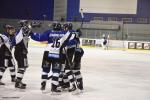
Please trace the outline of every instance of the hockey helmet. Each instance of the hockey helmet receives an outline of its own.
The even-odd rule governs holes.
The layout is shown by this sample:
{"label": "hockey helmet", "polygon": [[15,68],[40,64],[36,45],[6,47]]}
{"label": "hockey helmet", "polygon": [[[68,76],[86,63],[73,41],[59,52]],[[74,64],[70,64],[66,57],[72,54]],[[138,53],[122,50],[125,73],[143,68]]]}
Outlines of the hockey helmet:
{"label": "hockey helmet", "polygon": [[63,25],[63,29],[66,30],[72,30],[73,25],[71,24],[73,23],[66,23]]}
{"label": "hockey helmet", "polygon": [[15,27],[11,25],[7,24],[5,26],[4,24],[4,29],[15,29]]}
{"label": "hockey helmet", "polygon": [[61,30],[61,25],[62,24],[58,23],[54,22],[56,23],[52,23],[52,29],[55,30]]}
{"label": "hockey helmet", "polygon": [[5,32],[9,34],[10,35],[14,35],[14,34],[16,31],[14,26],[7,24],[5,25],[4,26]]}

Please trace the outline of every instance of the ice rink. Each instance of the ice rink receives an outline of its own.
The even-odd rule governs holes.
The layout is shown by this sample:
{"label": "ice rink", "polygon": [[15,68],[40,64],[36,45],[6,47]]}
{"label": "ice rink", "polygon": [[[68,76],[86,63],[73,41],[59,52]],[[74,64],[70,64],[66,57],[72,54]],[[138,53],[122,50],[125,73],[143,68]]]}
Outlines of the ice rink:
{"label": "ice rink", "polygon": [[99,48],[84,48],[85,54],[83,57],[82,62],[82,73],[84,80],[84,93],[80,95],[72,95],[71,93],[65,92],[60,95],[51,95],[50,91],[50,81],[48,81],[49,84],[48,84],[46,89],[48,93],[44,94],[40,91],[41,75],[41,61],[43,53],[44,48],[42,47],[30,46],[29,49],[29,63],[30,67],[27,69],[23,82],[27,83],[27,89],[23,91],[21,90],[17,90],[14,88],[14,84],[10,82],[10,79],[9,70],[6,71],[4,75],[3,80],[6,84],[5,86],[0,86],[0,100],[150,100],[150,52],[136,51],[110,50],[106,51]]}

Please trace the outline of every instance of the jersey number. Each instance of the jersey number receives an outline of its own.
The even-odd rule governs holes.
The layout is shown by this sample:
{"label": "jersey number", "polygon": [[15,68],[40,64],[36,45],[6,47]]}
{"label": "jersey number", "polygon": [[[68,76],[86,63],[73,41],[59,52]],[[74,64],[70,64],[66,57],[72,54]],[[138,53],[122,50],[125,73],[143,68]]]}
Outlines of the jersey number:
{"label": "jersey number", "polygon": [[52,47],[54,47],[59,48],[60,46],[59,37],[57,40],[56,38],[53,42]]}

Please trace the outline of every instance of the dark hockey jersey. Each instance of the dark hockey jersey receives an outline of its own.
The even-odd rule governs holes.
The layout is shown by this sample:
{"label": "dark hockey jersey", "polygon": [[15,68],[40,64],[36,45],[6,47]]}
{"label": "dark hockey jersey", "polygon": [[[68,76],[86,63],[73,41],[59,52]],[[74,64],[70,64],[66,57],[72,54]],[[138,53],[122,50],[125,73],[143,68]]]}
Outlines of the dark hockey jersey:
{"label": "dark hockey jersey", "polygon": [[0,54],[4,56],[12,56],[11,51],[11,44],[8,37],[4,35],[0,34]]}
{"label": "dark hockey jersey", "polygon": [[18,33],[17,32],[14,38],[13,44],[15,47],[15,52],[26,54],[28,53],[28,47],[29,35],[24,33],[23,29],[21,28]]}

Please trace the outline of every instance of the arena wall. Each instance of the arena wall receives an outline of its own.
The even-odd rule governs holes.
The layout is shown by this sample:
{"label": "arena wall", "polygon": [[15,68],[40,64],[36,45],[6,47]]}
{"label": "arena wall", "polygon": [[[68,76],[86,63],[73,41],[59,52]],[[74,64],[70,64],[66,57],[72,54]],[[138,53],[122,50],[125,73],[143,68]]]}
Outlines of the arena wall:
{"label": "arena wall", "polygon": [[[111,20],[111,19],[114,20],[119,21],[126,20],[128,20],[124,22],[129,23],[142,23],[149,24],[150,22],[150,12],[149,14],[150,8],[150,0],[138,0],[137,5],[137,14],[115,14],[109,13],[111,14],[97,13],[84,13],[85,18],[84,21],[90,21],[97,17],[101,17],[99,18],[98,19],[106,21]],[[81,21],[81,14],[79,13],[80,9],[79,10],[80,6],[80,0],[68,0],[67,19],[69,21]],[[128,18],[132,20],[130,22],[128,19]],[[99,3],[101,3],[100,0]],[[91,5],[92,7],[92,4]]]}
{"label": "arena wall", "polygon": [[[0,13],[0,18],[17,19],[24,19],[41,20],[53,20],[54,3],[54,0],[0,0],[0,9],[1,15]],[[44,17],[45,14],[45,19]]]}

